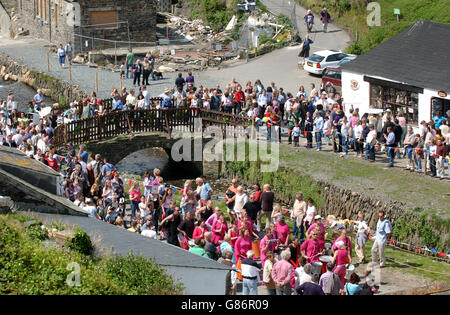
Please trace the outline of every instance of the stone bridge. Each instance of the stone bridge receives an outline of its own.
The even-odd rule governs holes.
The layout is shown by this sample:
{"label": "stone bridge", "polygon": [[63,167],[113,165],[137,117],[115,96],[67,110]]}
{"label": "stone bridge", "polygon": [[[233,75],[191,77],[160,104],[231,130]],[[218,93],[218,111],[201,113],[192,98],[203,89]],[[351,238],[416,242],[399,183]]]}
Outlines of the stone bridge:
{"label": "stone bridge", "polygon": [[[160,132],[152,132],[150,133],[144,133],[119,136],[106,140],[88,142],[86,144],[88,151],[94,154],[99,154],[103,157],[107,157],[109,162],[113,164],[117,164],[123,159],[133,153],[144,149],[153,148],[162,148],[166,153],[168,157],[168,166],[171,174],[182,174],[187,177],[196,177],[203,174],[210,178],[217,178],[220,173],[222,165],[221,161],[208,162],[201,157],[201,160],[195,158],[194,148],[196,144],[194,138],[189,139],[189,143],[191,150],[190,154],[192,161],[187,160],[175,161],[172,155],[172,147],[180,139],[171,137],[168,133]],[[204,138],[201,143],[202,147],[212,139]],[[184,148],[180,148],[177,152],[183,153]],[[163,171],[162,175],[165,179],[167,176]]]}
{"label": "stone bridge", "polygon": [[[169,165],[172,170],[181,169],[185,175],[187,169],[192,177],[201,174],[211,177],[217,177],[221,169],[221,162],[207,162],[200,156],[194,154],[194,139],[191,138],[191,160],[174,161],[171,153],[172,147],[178,139],[171,136],[174,131],[192,132],[196,131],[197,136],[202,136],[203,129],[208,126],[217,126],[225,133],[226,128],[232,126],[250,126],[253,122],[251,118],[215,111],[201,109],[179,108],[171,108],[169,109],[158,109],[127,111],[114,111],[102,116],[92,117],[57,126],[52,143],[57,147],[61,147],[70,142],[74,145],[87,144],[90,152],[108,157],[110,162],[115,164],[130,154],[143,149],[155,147],[163,148],[169,157]],[[211,140],[202,137],[202,145]]]}

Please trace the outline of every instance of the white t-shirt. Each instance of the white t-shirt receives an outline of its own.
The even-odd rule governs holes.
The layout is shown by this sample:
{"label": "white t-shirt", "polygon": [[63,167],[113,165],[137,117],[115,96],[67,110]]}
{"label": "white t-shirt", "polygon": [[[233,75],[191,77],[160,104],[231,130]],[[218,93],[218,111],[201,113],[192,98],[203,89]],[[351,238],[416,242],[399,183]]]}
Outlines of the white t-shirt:
{"label": "white t-shirt", "polygon": [[150,229],[146,229],[141,232],[141,235],[157,240],[157,235],[156,231]]}
{"label": "white t-shirt", "polygon": [[355,139],[357,139],[361,138],[363,129],[363,126],[361,125],[359,125],[354,128],[354,135]]}
{"label": "white t-shirt", "polygon": [[89,213],[88,217],[95,218],[96,218],[95,214],[96,210],[96,207],[94,206],[87,206],[83,207],[83,210]]}
{"label": "white t-shirt", "polygon": [[147,216],[151,213],[146,204],[141,202],[140,204],[139,202],[139,206],[141,218],[145,218]]}
{"label": "white t-shirt", "polygon": [[311,224],[315,215],[316,211],[316,210],[315,206],[310,206],[308,205],[305,219],[304,220],[305,222],[308,221],[310,225]]}
{"label": "white t-shirt", "polygon": [[292,131],[293,136],[295,137],[299,137],[300,133],[300,127],[294,127]]}
{"label": "white t-shirt", "polygon": [[355,224],[355,229],[357,229],[357,233],[363,232],[368,228],[367,224],[364,220],[362,221],[357,221],[357,224]]}

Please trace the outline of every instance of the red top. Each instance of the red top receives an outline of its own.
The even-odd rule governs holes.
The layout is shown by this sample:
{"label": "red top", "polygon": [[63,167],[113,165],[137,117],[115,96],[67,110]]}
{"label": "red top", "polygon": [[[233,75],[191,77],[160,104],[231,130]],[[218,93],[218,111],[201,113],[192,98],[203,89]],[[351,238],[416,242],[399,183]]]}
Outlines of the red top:
{"label": "red top", "polygon": [[48,164],[49,167],[57,171],[59,167],[58,168],[58,164],[56,160],[55,159],[51,160],[48,157],[46,160]]}
{"label": "red top", "polygon": [[130,190],[130,201],[134,201],[136,202],[140,201],[141,197],[141,193],[140,189],[138,190]]}
{"label": "red top", "polygon": [[[239,231],[236,231],[236,232],[232,230],[230,233],[231,238],[238,237],[239,235]],[[230,241],[230,245],[234,248],[235,244],[237,240],[238,239],[235,239]]]}
{"label": "red top", "polygon": [[257,190],[254,194],[254,201],[256,202],[260,202],[260,197],[262,193],[262,192],[260,189],[258,192]]}
{"label": "red top", "polygon": [[198,227],[195,227],[193,234],[193,239],[204,239],[204,237],[205,229],[201,230],[201,228],[197,226]]}
{"label": "red top", "polygon": [[236,91],[234,95],[235,101],[238,102],[244,102],[245,100],[245,96],[243,92],[244,91]]}

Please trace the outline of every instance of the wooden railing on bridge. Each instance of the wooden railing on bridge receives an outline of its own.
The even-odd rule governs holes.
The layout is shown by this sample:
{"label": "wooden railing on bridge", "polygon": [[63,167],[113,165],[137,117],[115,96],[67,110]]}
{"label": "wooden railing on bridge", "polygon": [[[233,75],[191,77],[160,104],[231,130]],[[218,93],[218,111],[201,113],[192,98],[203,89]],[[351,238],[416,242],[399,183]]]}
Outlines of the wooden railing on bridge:
{"label": "wooden railing on bridge", "polygon": [[213,125],[218,126],[224,131],[227,126],[247,126],[251,125],[253,120],[250,118],[211,110],[184,108],[170,108],[168,109],[130,110],[111,112],[104,115],[91,117],[63,124],[55,128],[53,140],[53,145],[60,147],[70,142],[75,145],[93,141],[97,141],[121,135],[135,133],[156,132],[165,132],[170,134],[175,128],[186,131],[194,132],[195,124],[195,119],[201,118],[202,124],[202,128]]}

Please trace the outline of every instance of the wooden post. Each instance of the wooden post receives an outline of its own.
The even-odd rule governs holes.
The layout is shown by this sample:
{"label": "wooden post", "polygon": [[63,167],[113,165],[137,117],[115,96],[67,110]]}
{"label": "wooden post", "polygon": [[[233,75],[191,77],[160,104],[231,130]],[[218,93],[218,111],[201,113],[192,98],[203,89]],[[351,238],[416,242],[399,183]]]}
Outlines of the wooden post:
{"label": "wooden post", "polygon": [[121,78],[120,83],[120,89],[119,93],[122,93],[123,87],[123,82]]}
{"label": "wooden post", "polygon": [[98,92],[98,72],[95,72],[95,90],[97,94]]}
{"label": "wooden post", "polygon": [[50,57],[49,56],[50,52],[48,50],[47,55],[47,71],[50,72]]}
{"label": "wooden post", "polygon": [[69,79],[69,81],[72,81],[71,65],[71,62],[69,62],[68,65]]}

